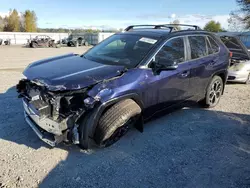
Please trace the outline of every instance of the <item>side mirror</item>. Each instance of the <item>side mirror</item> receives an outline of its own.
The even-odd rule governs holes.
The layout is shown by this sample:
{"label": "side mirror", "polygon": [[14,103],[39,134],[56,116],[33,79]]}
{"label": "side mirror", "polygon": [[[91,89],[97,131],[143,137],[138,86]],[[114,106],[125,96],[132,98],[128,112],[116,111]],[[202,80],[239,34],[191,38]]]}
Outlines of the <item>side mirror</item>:
{"label": "side mirror", "polygon": [[174,70],[178,68],[178,63],[174,61],[168,59],[162,58],[158,58],[158,60],[153,62],[154,66],[153,64],[153,69],[154,67],[157,71],[170,70]]}

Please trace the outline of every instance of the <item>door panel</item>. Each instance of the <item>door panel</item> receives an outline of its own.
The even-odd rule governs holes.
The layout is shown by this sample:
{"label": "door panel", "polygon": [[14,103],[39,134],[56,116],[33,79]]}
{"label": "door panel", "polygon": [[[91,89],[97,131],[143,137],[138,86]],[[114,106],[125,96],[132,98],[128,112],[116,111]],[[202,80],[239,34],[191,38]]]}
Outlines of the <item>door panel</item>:
{"label": "door panel", "polygon": [[169,105],[179,102],[188,98],[189,96],[189,91],[188,93],[189,88],[190,74],[190,67],[188,63],[181,63],[183,64],[179,64],[178,68],[176,70],[168,71],[162,71],[159,76],[160,77],[159,86],[159,99],[160,103],[166,103],[166,106]]}
{"label": "door panel", "polygon": [[196,36],[190,36],[188,37],[190,48],[189,53],[190,60],[189,62],[191,67],[190,84],[191,91],[194,96],[204,96],[205,92],[206,89],[211,77],[215,70],[217,65],[217,61],[219,60],[218,55],[216,49],[211,49],[211,47],[209,41],[208,41],[206,36],[202,35],[198,35]]}
{"label": "door panel", "polygon": [[211,78],[211,76],[214,72],[214,56],[209,56],[196,60],[194,60],[190,61],[191,70],[190,79],[190,87],[192,90],[190,91],[194,94],[192,95],[203,95],[205,91],[210,78]]}
{"label": "door panel", "polygon": [[177,69],[173,70],[163,70],[157,73],[154,70],[154,68],[147,70],[147,82],[148,92],[144,93],[146,103],[146,107],[155,107],[154,110],[160,110],[184,100],[190,97],[189,87],[190,75],[190,64],[185,62],[186,56],[185,46],[184,41],[182,36],[178,38],[170,39],[161,49],[155,56],[154,61],[153,59],[152,65],[157,64],[159,58],[161,59],[161,63],[165,64],[164,63],[164,59],[166,59],[166,64],[170,61],[178,64]]}

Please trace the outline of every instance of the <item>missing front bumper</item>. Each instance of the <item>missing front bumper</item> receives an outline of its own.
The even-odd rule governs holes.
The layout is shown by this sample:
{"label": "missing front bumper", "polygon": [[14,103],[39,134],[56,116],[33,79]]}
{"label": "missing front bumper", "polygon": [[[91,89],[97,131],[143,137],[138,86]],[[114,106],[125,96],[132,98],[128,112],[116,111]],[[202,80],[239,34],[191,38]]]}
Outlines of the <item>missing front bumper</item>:
{"label": "missing front bumper", "polygon": [[53,134],[49,133],[45,134],[46,133],[42,131],[41,128],[38,127],[32,120],[28,115],[26,112],[24,112],[25,120],[28,124],[33,130],[41,140],[53,147],[57,144],[59,143],[55,140],[55,139]]}
{"label": "missing front bumper", "polygon": [[29,105],[24,100],[23,102],[24,110],[24,114],[25,120],[28,124],[33,130],[41,140],[53,147],[63,141],[68,141],[67,138],[68,131],[62,131],[60,128],[60,124],[51,120],[47,118],[45,119],[41,119]]}

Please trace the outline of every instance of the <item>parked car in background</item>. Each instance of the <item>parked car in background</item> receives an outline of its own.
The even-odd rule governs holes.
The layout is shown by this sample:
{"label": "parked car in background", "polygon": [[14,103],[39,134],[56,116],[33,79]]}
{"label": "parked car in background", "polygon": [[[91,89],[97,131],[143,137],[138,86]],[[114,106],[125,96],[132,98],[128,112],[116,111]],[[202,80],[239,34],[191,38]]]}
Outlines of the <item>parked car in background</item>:
{"label": "parked car in background", "polygon": [[3,41],[3,39],[0,39],[0,45],[2,45]]}
{"label": "parked car in background", "polygon": [[239,38],[240,37],[229,35],[224,34],[220,36],[220,37],[224,44],[225,44],[232,54],[231,62],[230,67],[228,71],[228,81],[231,82],[240,82],[248,84],[250,84],[250,53],[246,47]]}
{"label": "parked car in background", "polygon": [[123,32],[112,35],[82,55],[68,54],[38,61],[31,64],[22,72],[26,78],[21,80],[16,87],[19,94],[23,101],[25,120],[42,140],[52,146],[64,141],[71,142],[85,149],[89,147],[90,139],[94,140],[98,146],[109,146],[119,140],[133,125],[142,132],[144,120],[148,119],[158,112],[182,103],[186,101],[198,101],[206,107],[213,107],[217,105],[223,93],[229,64],[229,51],[220,39],[212,33],[204,31],[196,26],[190,26],[194,30],[175,30],[184,25],[166,25],[148,25],[130,26]]}
{"label": "parked car in background", "polygon": [[68,40],[69,39],[65,37],[65,38],[62,39],[61,43],[63,44],[67,44]]}
{"label": "parked car in background", "polygon": [[85,33],[74,33],[70,34],[66,41],[67,41],[67,46],[86,46],[90,45],[88,43],[85,39]]}
{"label": "parked car in background", "polygon": [[33,48],[42,47],[56,47],[56,45],[55,40],[46,35],[39,35],[37,36],[33,39],[29,41],[27,42],[29,42],[29,46]]}
{"label": "parked car in background", "polygon": [[7,45],[11,45],[11,39],[6,39],[5,41],[4,39],[4,44]]}

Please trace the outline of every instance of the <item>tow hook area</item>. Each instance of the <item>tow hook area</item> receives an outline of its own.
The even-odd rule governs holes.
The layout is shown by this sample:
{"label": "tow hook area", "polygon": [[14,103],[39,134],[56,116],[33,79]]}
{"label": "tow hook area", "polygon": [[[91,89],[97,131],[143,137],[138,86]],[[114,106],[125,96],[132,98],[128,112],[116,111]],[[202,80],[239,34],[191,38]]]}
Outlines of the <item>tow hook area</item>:
{"label": "tow hook area", "polygon": [[57,136],[59,135],[54,135],[45,131],[35,124],[33,120],[30,118],[26,112],[24,112],[25,119],[26,121],[33,130],[41,140],[53,147],[60,143],[61,142],[65,140],[66,140],[67,135],[66,131],[64,134]]}

